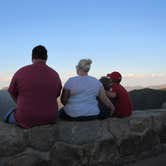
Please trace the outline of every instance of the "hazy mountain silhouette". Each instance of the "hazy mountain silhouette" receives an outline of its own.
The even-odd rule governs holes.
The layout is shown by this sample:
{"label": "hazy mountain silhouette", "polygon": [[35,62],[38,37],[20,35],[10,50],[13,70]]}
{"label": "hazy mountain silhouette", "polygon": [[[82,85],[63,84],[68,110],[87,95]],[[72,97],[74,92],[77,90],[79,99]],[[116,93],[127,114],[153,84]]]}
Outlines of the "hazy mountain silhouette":
{"label": "hazy mountain silhouette", "polygon": [[[166,103],[166,85],[161,85],[159,86],[153,86],[153,88],[155,89],[147,88],[142,88],[141,90],[141,86],[131,87],[127,88],[129,89],[127,90],[137,88],[134,90],[128,91],[131,98],[133,105],[133,109],[136,110],[152,109],[161,108],[162,104],[165,103]],[[58,102],[59,108],[62,108],[63,106],[60,100],[60,98],[58,98]],[[7,87],[5,87],[1,89],[3,89],[7,90]],[[159,88],[157,89],[154,88]]]}
{"label": "hazy mountain silhouette", "polygon": [[162,90],[166,89],[166,84],[161,84],[163,85],[151,85],[144,87],[146,86],[126,86],[124,87],[128,90],[127,91],[137,90],[150,88],[148,89],[164,89]]}
{"label": "hazy mountain silhouette", "polygon": [[162,104],[166,102],[166,90],[161,90],[146,88],[138,90],[133,90],[129,92],[129,94],[132,100],[133,104],[134,111],[135,110],[139,110],[150,109],[161,108]]}

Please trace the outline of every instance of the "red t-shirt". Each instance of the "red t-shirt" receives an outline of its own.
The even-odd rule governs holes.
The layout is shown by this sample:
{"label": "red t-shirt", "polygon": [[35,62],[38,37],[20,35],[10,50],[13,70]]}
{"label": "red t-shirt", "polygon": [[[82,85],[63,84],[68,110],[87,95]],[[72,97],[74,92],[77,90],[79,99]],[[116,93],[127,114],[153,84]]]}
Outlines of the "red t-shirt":
{"label": "red t-shirt", "polygon": [[29,128],[36,125],[39,125],[51,123],[55,123],[57,116],[58,109],[57,98],[60,94],[62,86],[61,83],[58,73],[44,63],[38,62],[31,65],[26,66],[17,71],[13,77],[9,87],[9,92],[13,98],[15,98],[17,103],[17,107],[14,116],[17,123],[24,128]]}
{"label": "red t-shirt", "polygon": [[132,105],[131,100],[128,94],[128,93],[124,87],[118,83],[116,83],[112,85],[112,87],[111,92],[115,92],[116,94],[115,109],[115,116],[120,117],[126,117],[131,115],[132,111]]}

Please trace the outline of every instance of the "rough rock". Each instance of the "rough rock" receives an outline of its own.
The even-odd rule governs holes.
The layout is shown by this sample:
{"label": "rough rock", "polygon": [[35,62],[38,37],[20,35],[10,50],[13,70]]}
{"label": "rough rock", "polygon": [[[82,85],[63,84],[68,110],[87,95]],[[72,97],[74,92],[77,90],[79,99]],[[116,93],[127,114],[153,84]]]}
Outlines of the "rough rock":
{"label": "rough rock", "polygon": [[162,108],[165,109],[166,109],[166,103],[165,101],[162,105]]}
{"label": "rough rock", "polygon": [[119,118],[110,118],[103,120],[98,120],[82,122],[60,121],[56,124],[34,127],[30,129],[23,129],[16,126],[7,124],[0,122],[1,131],[0,132],[0,166],[17,166],[21,165],[28,166],[97,166],[112,166],[123,165],[130,162],[139,160],[143,158],[155,155],[166,151],[165,144],[166,146],[166,109],[150,109],[147,111],[134,111],[131,117],[121,119]]}

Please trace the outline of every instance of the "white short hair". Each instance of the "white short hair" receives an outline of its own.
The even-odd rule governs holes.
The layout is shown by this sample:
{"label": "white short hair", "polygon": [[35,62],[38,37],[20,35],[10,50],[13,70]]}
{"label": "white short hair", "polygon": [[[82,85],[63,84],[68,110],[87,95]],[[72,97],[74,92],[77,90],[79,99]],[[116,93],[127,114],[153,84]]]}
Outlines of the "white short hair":
{"label": "white short hair", "polygon": [[85,71],[83,72],[88,72],[90,69],[92,62],[92,60],[90,59],[81,59],[76,67],[79,69]]}

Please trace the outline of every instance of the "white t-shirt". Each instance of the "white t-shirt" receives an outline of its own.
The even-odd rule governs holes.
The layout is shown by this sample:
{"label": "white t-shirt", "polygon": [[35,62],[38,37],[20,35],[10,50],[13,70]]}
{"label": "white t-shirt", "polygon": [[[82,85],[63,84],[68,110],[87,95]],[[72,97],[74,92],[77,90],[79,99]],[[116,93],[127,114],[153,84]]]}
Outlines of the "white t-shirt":
{"label": "white t-shirt", "polygon": [[65,83],[64,88],[68,90],[70,90],[70,96],[68,100],[68,103],[64,106],[64,110],[66,113],[67,114],[72,117],[85,116],[89,116],[98,115],[99,113],[98,103],[96,99],[97,95],[98,97],[100,86],[102,85],[100,82],[100,81],[93,77],[89,76],[74,76],[76,77],[69,78],[69,80]]}

